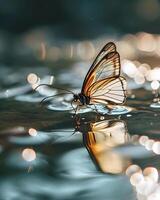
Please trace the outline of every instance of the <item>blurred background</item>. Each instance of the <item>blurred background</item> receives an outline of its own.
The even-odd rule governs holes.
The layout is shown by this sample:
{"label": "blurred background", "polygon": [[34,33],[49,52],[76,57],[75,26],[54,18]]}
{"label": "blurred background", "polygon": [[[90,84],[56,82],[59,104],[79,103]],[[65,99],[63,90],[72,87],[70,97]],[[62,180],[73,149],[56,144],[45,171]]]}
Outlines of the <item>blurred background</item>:
{"label": "blurred background", "polygon": [[[112,40],[118,37],[119,38],[127,34],[135,34],[139,32],[145,32],[153,34],[160,34],[160,0],[124,0],[123,2],[119,0],[108,1],[102,0],[101,1],[95,0],[67,0],[69,1],[61,0],[48,0],[44,1],[40,0],[25,0],[17,1],[19,0],[12,1],[8,0],[4,1],[0,0],[0,60],[8,64],[12,64],[14,61],[19,62],[25,58],[27,62],[37,59],[36,54],[45,49],[47,53],[45,58],[50,61],[57,60],[62,53],[61,57],[66,57],[70,54],[74,54],[75,50],[71,45],[76,41],[89,40],[96,40],[99,38],[103,39],[103,46],[106,41],[106,37],[112,36]],[[90,48],[91,44],[86,42],[86,46]],[[71,43],[64,43],[64,40],[71,41]],[[133,37],[131,42],[134,43]],[[67,48],[61,48],[65,46]],[[51,50],[50,47],[54,47]],[[63,53],[59,52],[63,50]],[[147,42],[148,37],[145,41]]]}
{"label": "blurred background", "polygon": [[[160,126],[159,122],[160,116],[160,101],[159,97],[160,77],[160,0],[64,0],[4,0],[0,0],[0,126],[0,154],[1,158],[0,179],[0,200],[42,200],[46,199],[79,200],[92,199],[129,200],[159,200],[160,190],[159,174],[160,146]],[[71,95],[62,95],[52,99],[42,106],[39,104],[41,100],[51,95],[57,95],[60,91],[55,88],[56,86],[69,89],[75,92],[79,92],[84,78],[91,64],[101,48],[109,41],[115,42],[121,59],[121,72],[127,81],[127,100],[125,106],[115,106],[110,113],[106,107],[100,107],[98,111],[103,115],[101,119],[108,119],[99,122],[101,126],[97,138],[101,131],[108,135],[89,146],[94,130],[86,131],[86,123],[90,128],[95,126],[95,133],[99,116],[91,110],[84,108],[81,112],[83,116],[81,120],[82,124],[79,131],[74,130],[76,126],[71,105]],[[43,84],[53,84],[54,88],[46,86],[34,90],[38,85]],[[134,191],[138,191],[138,197]],[[118,186],[123,184],[123,188]],[[88,153],[87,148],[92,154]]]}
{"label": "blurred background", "polygon": [[159,24],[160,22],[160,2],[157,0],[124,0],[123,2],[119,0],[108,1],[104,0],[99,1],[97,0],[67,0],[69,1],[61,0],[45,0],[47,1],[39,0],[20,0],[22,1],[15,0],[14,2],[9,0],[4,1],[0,0],[0,24],[1,30],[12,34],[19,35],[34,29],[45,28],[49,27],[52,32],[58,37],[65,37],[73,39],[79,39],[83,38],[87,39],[96,37],[100,35],[107,34],[115,34],[134,33],[142,31],[153,33],[160,33],[160,28]]}

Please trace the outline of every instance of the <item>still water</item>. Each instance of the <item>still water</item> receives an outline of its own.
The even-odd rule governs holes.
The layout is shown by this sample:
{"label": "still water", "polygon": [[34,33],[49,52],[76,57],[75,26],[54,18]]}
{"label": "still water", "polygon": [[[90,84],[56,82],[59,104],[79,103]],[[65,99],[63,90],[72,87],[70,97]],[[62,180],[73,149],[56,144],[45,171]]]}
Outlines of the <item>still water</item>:
{"label": "still water", "polygon": [[[38,91],[33,91],[26,79],[29,73],[36,73],[41,79],[41,83],[46,83],[48,80],[48,76],[56,74],[54,85],[69,88],[75,91],[80,89],[85,72],[79,73],[78,68],[66,68],[62,64],[61,68],[53,69],[45,66],[23,67],[19,67],[15,68],[11,67],[1,66],[0,83],[1,81],[0,100],[0,158],[0,200],[70,200],[86,200],[90,199],[94,200],[133,200],[137,199],[137,193],[130,181],[130,176],[126,176],[126,171],[131,165],[136,165],[142,170],[148,167],[153,167],[159,170],[159,148],[155,146],[153,150],[150,145],[157,142],[160,138],[159,108],[155,108],[149,107],[153,99],[152,93],[142,88],[132,88],[132,93],[129,94],[125,107],[114,107],[113,111],[109,113],[106,108],[100,108],[100,115],[90,108],[85,108],[81,111],[80,116],[76,118],[71,110],[70,97],[66,95],[58,96],[52,100],[42,105],[39,103],[45,96],[57,94],[55,89],[46,87]],[[147,145],[143,142],[148,139]]]}

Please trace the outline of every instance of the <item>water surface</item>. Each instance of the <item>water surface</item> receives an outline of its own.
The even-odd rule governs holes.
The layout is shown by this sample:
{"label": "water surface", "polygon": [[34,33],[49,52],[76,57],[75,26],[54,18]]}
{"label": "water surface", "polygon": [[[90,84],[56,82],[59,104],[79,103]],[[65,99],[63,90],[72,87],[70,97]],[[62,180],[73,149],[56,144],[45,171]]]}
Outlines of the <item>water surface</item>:
{"label": "water surface", "polygon": [[[33,68],[23,67],[23,71],[19,66],[15,69],[8,67],[2,67],[1,72],[0,111],[1,109],[0,122],[0,154],[1,158],[0,177],[0,200],[38,200],[42,199],[67,200],[77,199],[81,200],[88,199],[102,200],[106,199],[113,200],[136,200],[136,193],[131,184],[129,178],[125,173],[128,167],[135,164],[139,166],[143,169],[149,166],[159,169],[159,155],[151,150],[147,150],[145,146],[139,143],[140,136],[147,136],[155,141],[159,141],[160,130],[159,117],[159,109],[150,107],[153,97],[151,92],[141,88],[132,90],[132,94],[136,94],[133,99],[130,94],[125,105],[128,112],[117,112],[108,114],[104,107],[101,117],[91,109],[86,110],[80,114],[77,120],[71,110],[70,102],[63,96],[48,102],[42,106],[38,103],[49,93],[54,93],[58,92],[53,89],[45,88],[45,94],[33,91],[31,87],[26,80],[27,74],[31,72],[36,73],[43,79],[45,76],[55,74],[55,70],[51,68],[42,66],[38,66]],[[67,70],[56,70],[56,80],[55,85],[59,85],[77,91],[81,86],[81,79],[76,80],[76,76],[73,76],[73,70],[68,71],[67,79],[63,78]],[[71,78],[74,80],[70,83]]]}

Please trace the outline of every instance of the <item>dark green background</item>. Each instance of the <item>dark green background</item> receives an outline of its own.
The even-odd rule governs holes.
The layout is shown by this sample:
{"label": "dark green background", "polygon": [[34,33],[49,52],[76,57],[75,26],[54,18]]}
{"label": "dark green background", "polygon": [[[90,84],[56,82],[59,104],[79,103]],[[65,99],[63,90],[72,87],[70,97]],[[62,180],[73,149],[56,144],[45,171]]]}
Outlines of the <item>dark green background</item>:
{"label": "dark green background", "polygon": [[143,31],[154,33],[160,33],[160,1],[156,0],[86,0],[13,0],[15,1],[7,0],[0,0],[0,30],[6,30],[12,33],[22,33],[34,28],[48,26],[59,36],[65,36],[73,38],[86,38],[97,37],[98,35],[118,33],[120,34],[129,33],[133,33]]}

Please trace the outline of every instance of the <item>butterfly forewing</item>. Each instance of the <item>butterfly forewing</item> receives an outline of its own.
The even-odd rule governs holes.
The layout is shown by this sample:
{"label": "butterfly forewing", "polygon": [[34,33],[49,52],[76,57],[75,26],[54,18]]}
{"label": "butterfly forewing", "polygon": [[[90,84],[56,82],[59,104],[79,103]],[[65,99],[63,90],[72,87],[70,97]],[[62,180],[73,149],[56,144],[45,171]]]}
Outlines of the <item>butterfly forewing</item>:
{"label": "butterfly forewing", "polygon": [[97,68],[95,76],[95,81],[102,80],[102,79],[120,75],[120,61],[119,54],[116,52],[112,52],[110,53],[109,53],[103,58],[99,64],[99,66],[97,66]]}
{"label": "butterfly forewing", "polygon": [[96,71],[99,69],[97,68],[101,68],[101,65],[102,63],[104,68],[104,63],[106,59],[105,58],[107,54],[112,52],[116,52],[116,47],[114,43],[110,42],[106,44],[102,49],[94,61],[89,70],[84,80],[82,88],[82,94],[87,88],[87,87],[94,83],[96,80],[95,75],[96,77]]}
{"label": "butterfly forewing", "polygon": [[118,77],[120,74],[120,58],[118,53],[116,52],[111,52],[109,53],[103,57],[101,61],[97,64],[92,72],[86,81],[86,83],[83,87],[82,89],[82,93],[86,94],[91,85],[97,82],[97,81],[111,77]]}
{"label": "butterfly forewing", "polygon": [[111,52],[116,52],[116,47],[114,43],[112,42],[110,42],[105,45],[97,56],[93,63],[91,67],[93,68],[104,56]]}

